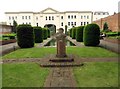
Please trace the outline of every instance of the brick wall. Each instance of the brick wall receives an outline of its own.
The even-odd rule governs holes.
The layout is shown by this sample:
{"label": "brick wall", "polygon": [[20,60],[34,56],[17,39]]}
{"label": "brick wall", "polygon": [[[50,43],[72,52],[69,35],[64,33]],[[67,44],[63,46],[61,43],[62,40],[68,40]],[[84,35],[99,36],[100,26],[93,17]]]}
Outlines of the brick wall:
{"label": "brick wall", "polygon": [[120,13],[116,13],[118,14],[113,15],[103,18],[100,19],[93,22],[94,23],[98,24],[100,27],[100,29],[103,29],[103,26],[105,22],[107,22],[109,29],[114,32],[116,31],[120,31]]}

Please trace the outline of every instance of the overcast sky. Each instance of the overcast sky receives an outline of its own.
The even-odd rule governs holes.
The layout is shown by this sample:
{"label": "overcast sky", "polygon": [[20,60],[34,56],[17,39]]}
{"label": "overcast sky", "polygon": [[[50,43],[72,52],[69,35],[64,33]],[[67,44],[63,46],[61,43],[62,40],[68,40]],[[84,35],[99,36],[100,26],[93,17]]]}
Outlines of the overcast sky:
{"label": "overcast sky", "polygon": [[115,13],[113,12],[118,12],[118,3],[120,0],[2,0],[0,3],[0,22],[3,21],[5,21],[5,14],[3,13],[8,12],[14,12],[18,11],[16,12],[23,11],[29,11],[38,12],[47,8],[50,7],[58,11],[107,11],[111,14]]}

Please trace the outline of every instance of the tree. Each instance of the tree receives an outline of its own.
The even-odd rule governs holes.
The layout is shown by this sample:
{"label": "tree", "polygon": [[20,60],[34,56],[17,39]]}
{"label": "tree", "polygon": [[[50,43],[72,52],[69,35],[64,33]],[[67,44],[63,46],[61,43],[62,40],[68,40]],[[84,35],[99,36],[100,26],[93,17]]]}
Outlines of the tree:
{"label": "tree", "polygon": [[13,24],[13,28],[12,32],[16,33],[16,28],[17,30],[16,26],[17,28],[17,23],[14,19]]}
{"label": "tree", "polygon": [[65,25],[65,33],[67,36],[67,25]]}
{"label": "tree", "polygon": [[108,25],[106,21],[103,26],[103,31],[108,31]]}

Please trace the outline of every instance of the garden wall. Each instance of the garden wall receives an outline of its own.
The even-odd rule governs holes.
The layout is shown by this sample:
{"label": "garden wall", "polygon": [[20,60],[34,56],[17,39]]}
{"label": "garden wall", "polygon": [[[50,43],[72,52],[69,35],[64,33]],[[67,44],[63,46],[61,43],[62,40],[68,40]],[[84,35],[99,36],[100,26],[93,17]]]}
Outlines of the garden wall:
{"label": "garden wall", "polygon": [[105,22],[107,22],[109,29],[114,32],[120,31],[120,13],[115,14],[104,18],[102,18],[93,22],[99,25],[100,29],[103,29],[103,26]]}

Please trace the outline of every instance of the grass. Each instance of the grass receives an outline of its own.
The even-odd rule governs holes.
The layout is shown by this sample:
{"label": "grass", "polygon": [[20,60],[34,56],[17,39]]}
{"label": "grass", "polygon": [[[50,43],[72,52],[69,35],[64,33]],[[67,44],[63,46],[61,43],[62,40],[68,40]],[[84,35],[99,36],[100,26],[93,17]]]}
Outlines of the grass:
{"label": "grass", "polygon": [[[35,48],[21,49],[15,51],[8,54],[4,56],[3,55],[3,59],[7,59],[20,58],[41,58],[46,56],[50,54],[56,54],[56,48],[54,47],[50,48],[52,47],[47,47],[49,48]],[[80,57],[87,57],[91,58],[95,57],[93,58],[98,57],[96,58],[101,57],[118,57],[118,54],[112,52],[102,48],[98,47],[82,47],[84,48],[76,47],[67,47],[67,54],[71,54],[78,55]]]}
{"label": "grass", "polygon": [[118,63],[116,62],[91,62],[87,63],[84,63],[86,64],[82,67],[79,67],[78,69],[78,67],[73,70],[75,78],[77,82],[78,87],[118,87]]}
{"label": "grass", "polygon": [[1,86],[6,87],[43,87],[45,80],[49,72],[49,70],[45,68],[42,68],[38,65],[34,63],[23,63],[19,64],[21,63],[17,64],[19,63],[15,64],[15,63],[13,64],[3,64],[2,71],[3,69],[3,71],[2,75],[3,73],[2,79],[3,79],[2,83],[3,85]]}

